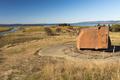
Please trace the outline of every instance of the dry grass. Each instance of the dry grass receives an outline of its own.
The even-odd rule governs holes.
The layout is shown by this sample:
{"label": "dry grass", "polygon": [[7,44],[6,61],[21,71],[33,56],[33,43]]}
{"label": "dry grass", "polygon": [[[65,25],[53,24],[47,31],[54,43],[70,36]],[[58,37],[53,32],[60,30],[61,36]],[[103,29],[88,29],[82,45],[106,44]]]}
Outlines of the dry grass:
{"label": "dry grass", "polygon": [[2,32],[7,31],[11,29],[10,27],[0,27],[0,32]]}
{"label": "dry grass", "polygon": [[[38,26],[36,27],[21,27],[23,28],[18,31],[14,33],[11,33],[5,36],[1,37],[0,38],[0,47],[4,47],[3,46],[11,44],[11,45],[15,45],[19,43],[28,42],[34,40],[38,40],[48,38],[50,37],[46,35],[45,32],[44,27]],[[61,33],[60,36],[61,36],[65,37],[63,36],[69,37],[68,33],[66,36],[66,33]],[[53,32],[54,33],[55,33],[56,27],[52,28],[54,27],[50,27],[50,28]],[[64,32],[66,27],[62,27],[62,32]],[[56,38],[58,37],[57,35]]]}
{"label": "dry grass", "polygon": [[53,64],[49,63],[44,66],[46,67],[43,67],[41,77],[41,79],[46,80],[118,80],[120,79],[119,75],[120,77],[120,63],[112,62],[114,63],[107,62],[109,63],[100,62],[98,63],[97,61],[97,63],[93,61],[92,63],[91,61],[85,62],[86,61],[80,62],[72,63],[72,61],[66,61],[68,62]]}
{"label": "dry grass", "polygon": [[[72,36],[64,34],[57,36],[48,36],[43,33],[40,32],[44,31],[40,28],[34,28],[30,27],[32,28],[28,28],[22,29],[26,31],[19,31],[15,33],[10,34],[5,36],[0,39],[0,47],[1,45],[3,46],[0,48],[0,57],[0,61],[3,60],[0,63],[0,80],[120,80],[120,63],[119,59],[109,59],[111,60],[103,59],[99,60],[95,59],[88,59],[74,60],[56,57],[50,57],[44,56],[46,57],[35,55],[34,54],[35,52],[40,49],[45,48],[48,46],[50,46],[54,45],[68,42],[72,41],[75,42],[76,40],[76,36]],[[119,45],[120,43],[120,33],[110,33],[110,36],[112,40],[112,44]],[[63,31],[65,30],[63,26],[62,32]],[[51,28],[55,30],[57,28]],[[2,45],[2,44],[4,43],[4,45]]]}
{"label": "dry grass", "polygon": [[75,61],[67,60],[62,58],[48,57],[42,57],[38,56],[40,57],[33,57],[21,59],[18,59],[16,62],[16,64],[6,64],[6,67],[3,68],[0,73],[1,74],[0,77],[1,80],[34,80],[120,80],[120,61],[112,60],[114,61],[102,61],[104,60],[98,61],[94,60],[90,61],[84,60],[79,61]]}
{"label": "dry grass", "polygon": [[23,32],[29,33],[36,32],[40,32],[44,31],[44,27],[42,26],[29,26],[31,27],[27,26],[29,27],[23,27]]}
{"label": "dry grass", "polygon": [[110,36],[112,43],[112,45],[120,45],[120,32],[110,32]]}
{"label": "dry grass", "polygon": [[16,33],[12,33],[8,35],[2,36],[0,39],[0,47],[4,47],[3,46],[11,44],[11,45],[15,45],[19,43],[28,42],[33,40],[37,40],[45,38],[45,36],[41,35],[43,33],[38,32],[40,33],[28,33],[14,32]]}
{"label": "dry grass", "polygon": [[74,38],[70,36],[65,35],[63,36],[57,36],[47,37],[42,39],[34,40],[27,42],[10,44],[5,46],[1,48],[3,51],[3,53],[10,54],[17,54],[15,53],[24,54],[29,54],[27,53],[32,54],[36,52],[36,50],[37,50],[41,48],[44,48],[51,45],[55,45],[58,44],[58,45],[62,43],[70,42],[71,41],[75,41],[75,36]]}

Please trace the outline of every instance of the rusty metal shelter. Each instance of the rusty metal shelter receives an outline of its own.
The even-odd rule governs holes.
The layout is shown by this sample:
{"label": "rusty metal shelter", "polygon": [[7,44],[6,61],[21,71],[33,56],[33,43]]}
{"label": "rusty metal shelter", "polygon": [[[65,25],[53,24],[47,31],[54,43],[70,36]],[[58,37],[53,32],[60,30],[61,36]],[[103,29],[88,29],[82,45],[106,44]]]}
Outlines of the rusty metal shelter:
{"label": "rusty metal shelter", "polygon": [[98,26],[96,27],[86,28],[82,28],[80,31],[79,36],[77,38],[77,48],[80,49],[108,49],[111,44],[109,36],[109,27],[107,26]]}

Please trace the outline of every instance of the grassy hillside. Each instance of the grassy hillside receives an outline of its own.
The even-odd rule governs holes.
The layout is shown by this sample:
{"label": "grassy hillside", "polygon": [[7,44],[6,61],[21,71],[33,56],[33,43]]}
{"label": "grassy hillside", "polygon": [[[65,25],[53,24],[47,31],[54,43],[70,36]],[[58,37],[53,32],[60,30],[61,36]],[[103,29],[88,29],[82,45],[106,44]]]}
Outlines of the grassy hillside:
{"label": "grassy hillside", "polygon": [[[79,29],[79,27],[74,27],[73,31],[68,31],[69,27],[61,27],[61,28],[60,32],[56,31],[57,27],[50,27],[50,28],[53,32],[56,35],[47,35],[45,31],[44,27],[23,27],[18,31],[1,37],[0,40],[0,80],[120,80],[120,52],[117,52],[113,54],[112,52],[102,52],[104,51],[98,52],[94,51],[94,53],[91,52],[93,51],[84,51],[84,53],[80,53],[74,50],[73,48],[69,47],[70,43],[72,43],[75,48],[76,44],[76,40],[77,34],[74,34],[76,30],[74,29]],[[42,54],[42,50],[46,50],[49,49],[48,54],[52,52],[53,54],[56,53],[63,54],[61,53],[60,53],[63,47],[58,47],[55,45],[57,45],[68,47],[64,49],[66,49],[70,48],[70,51],[66,51],[72,55],[72,57],[65,57],[67,56],[62,57],[58,56],[59,57],[53,56],[44,56],[45,53]],[[110,32],[110,36],[112,43],[112,45],[116,45],[120,46],[120,32]],[[83,59],[77,56],[81,55],[88,57],[92,55],[94,55],[95,58],[87,58]],[[106,58],[96,59],[96,56],[97,56],[100,55],[103,57],[107,55],[111,58]],[[50,51],[51,48],[56,48],[52,50],[58,49],[58,51]],[[77,53],[73,53],[72,51],[76,52]]]}

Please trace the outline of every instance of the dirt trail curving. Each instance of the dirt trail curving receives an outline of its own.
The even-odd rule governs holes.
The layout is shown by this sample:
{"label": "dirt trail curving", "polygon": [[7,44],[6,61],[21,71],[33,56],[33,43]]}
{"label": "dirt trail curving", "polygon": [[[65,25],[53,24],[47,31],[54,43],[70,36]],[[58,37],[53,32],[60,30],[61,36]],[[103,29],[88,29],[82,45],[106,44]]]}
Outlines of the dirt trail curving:
{"label": "dirt trail curving", "polygon": [[75,44],[73,42],[69,42],[69,43],[60,44],[46,47],[47,48],[41,49],[40,50],[38,53],[39,55],[44,56],[60,57],[75,59],[102,59],[100,60],[105,59],[119,59],[120,57],[120,51],[115,53],[102,51],[88,50],[78,50],[75,48]]}

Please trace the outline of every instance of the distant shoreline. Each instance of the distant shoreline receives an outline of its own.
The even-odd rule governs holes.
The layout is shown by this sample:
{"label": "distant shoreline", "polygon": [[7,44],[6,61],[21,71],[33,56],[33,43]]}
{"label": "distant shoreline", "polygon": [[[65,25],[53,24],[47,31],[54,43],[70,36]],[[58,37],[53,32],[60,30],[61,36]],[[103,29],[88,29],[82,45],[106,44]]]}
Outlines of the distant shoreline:
{"label": "distant shoreline", "polygon": [[70,23],[45,23],[41,24],[43,23],[38,24],[40,23],[36,24],[0,24],[0,26],[9,27],[7,26],[11,27],[22,26],[58,26],[60,24],[70,24],[72,26],[94,26],[98,24],[120,24],[120,23],[119,19],[118,21],[92,21],[84,22]]}

